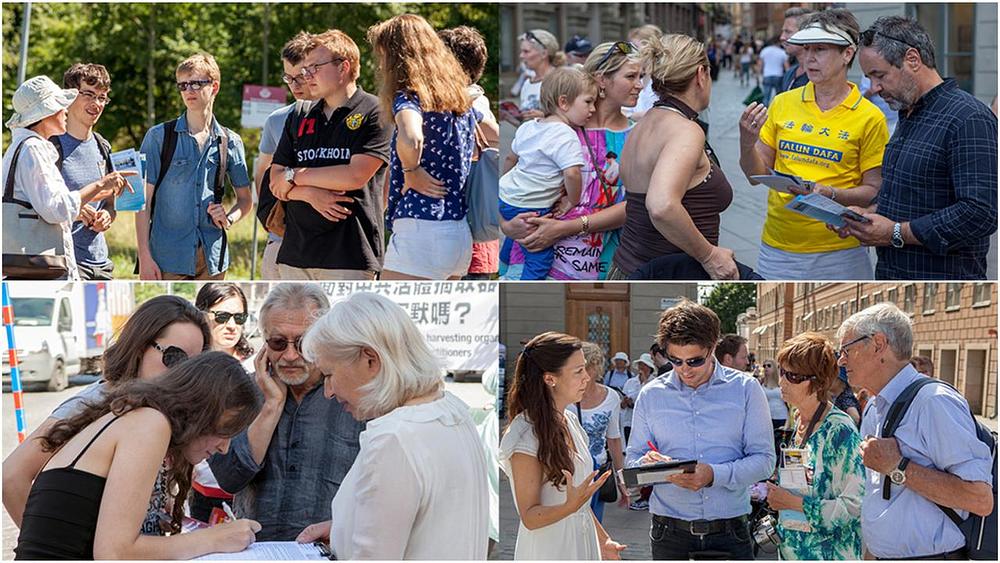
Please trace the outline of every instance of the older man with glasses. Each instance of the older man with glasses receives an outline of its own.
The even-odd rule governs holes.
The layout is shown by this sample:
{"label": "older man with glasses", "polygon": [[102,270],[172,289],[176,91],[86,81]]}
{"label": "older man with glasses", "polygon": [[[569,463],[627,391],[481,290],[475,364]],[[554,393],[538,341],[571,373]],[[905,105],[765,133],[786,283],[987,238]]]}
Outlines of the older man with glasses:
{"label": "older man with glasses", "polygon": [[866,406],[861,426],[861,452],[866,471],[866,490],[861,510],[862,534],[867,551],[878,559],[967,559],[963,532],[945,510],[953,511],[954,517],[963,520],[972,515],[988,515],[993,508],[992,473],[994,460],[988,447],[978,439],[975,422],[966,399],[948,384],[927,385],[916,393],[891,436],[884,438],[887,419],[892,418],[897,400],[906,396],[911,385],[926,379],[910,363],[914,338],[909,316],[890,303],[880,303],[850,316],[837,331],[840,347],[838,363],[845,367],[851,384],[868,389],[873,395]]}
{"label": "older man with glasses", "polygon": [[234,508],[237,515],[258,521],[263,528],[257,534],[257,541],[292,541],[308,525],[331,518],[330,498],[334,497],[360,450],[358,437],[364,426],[343,409],[339,402],[326,400],[323,394],[323,374],[301,356],[301,338],[312,324],[329,309],[328,298],[319,286],[312,284],[279,284],[269,292],[260,310],[260,325],[266,343],[255,359],[255,378],[265,397],[264,409],[247,430],[233,438],[229,452],[210,457],[209,464],[222,489],[235,495]]}
{"label": "older man with glasses", "polygon": [[767,401],[760,386],[750,375],[721,365],[712,354],[720,336],[720,320],[712,310],[688,300],[664,312],[660,319],[657,339],[674,369],[670,374],[651,381],[640,392],[635,406],[625,465],[631,467],[669,460],[697,462],[693,472],[670,475],[666,481],[655,485],[649,504],[652,520],[650,534],[653,559],[719,558],[753,560],[753,553],[747,516],[750,510],[749,486],[772,475],[775,464],[775,455]]}

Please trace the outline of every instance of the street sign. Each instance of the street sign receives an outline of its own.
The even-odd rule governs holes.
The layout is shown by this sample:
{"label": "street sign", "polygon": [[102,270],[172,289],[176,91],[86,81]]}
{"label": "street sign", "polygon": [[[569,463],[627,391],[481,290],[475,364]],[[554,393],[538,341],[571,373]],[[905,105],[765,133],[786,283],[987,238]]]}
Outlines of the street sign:
{"label": "street sign", "polygon": [[263,128],[267,117],[274,111],[286,105],[286,93],[284,88],[245,84],[243,90],[241,124],[242,128]]}

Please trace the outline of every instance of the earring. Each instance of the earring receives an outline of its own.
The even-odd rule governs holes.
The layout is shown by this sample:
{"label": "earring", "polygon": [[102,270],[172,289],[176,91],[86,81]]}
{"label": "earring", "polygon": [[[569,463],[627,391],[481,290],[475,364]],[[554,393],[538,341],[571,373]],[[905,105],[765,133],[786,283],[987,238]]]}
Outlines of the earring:
{"label": "earring", "polygon": [[602,99],[606,97],[605,90],[602,86],[599,90],[598,97]]}

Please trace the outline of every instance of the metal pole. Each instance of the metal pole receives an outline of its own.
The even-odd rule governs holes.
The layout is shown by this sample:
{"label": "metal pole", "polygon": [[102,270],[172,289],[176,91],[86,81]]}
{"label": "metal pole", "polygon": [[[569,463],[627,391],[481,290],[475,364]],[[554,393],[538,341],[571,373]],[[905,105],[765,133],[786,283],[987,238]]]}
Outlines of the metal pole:
{"label": "metal pole", "polygon": [[17,84],[18,85],[24,82],[26,74],[30,25],[31,2],[25,2],[21,34],[21,45]]}
{"label": "metal pole", "polygon": [[[262,60],[262,64],[261,85],[268,86],[268,49],[270,25],[270,3],[265,3],[263,9]],[[252,246],[250,280],[256,280],[257,251],[258,245],[258,222],[255,217],[252,217],[253,224],[252,237]],[[256,207],[260,186],[254,186],[254,208]],[[257,159],[255,158],[253,170],[256,170]]]}
{"label": "metal pole", "polygon": [[2,282],[2,318],[5,329],[7,340],[11,382],[11,391],[13,395],[18,443],[23,443],[27,434],[23,403],[23,396],[17,352],[13,330],[14,316],[7,282]]}

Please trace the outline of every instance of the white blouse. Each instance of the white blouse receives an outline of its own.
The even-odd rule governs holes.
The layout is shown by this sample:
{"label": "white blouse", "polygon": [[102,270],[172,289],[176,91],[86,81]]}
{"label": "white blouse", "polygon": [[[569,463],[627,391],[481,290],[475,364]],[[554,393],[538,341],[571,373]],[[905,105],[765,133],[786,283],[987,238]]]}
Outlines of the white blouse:
{"label": "white blouse", "polygon": [[368,422],[366,430],[359,435],[360,451],[332,502],[331,546],[338,559],[385,560],[486,560],[489,540],[490,512],[487,462],[482,444],[466,404],[446,391],[442,397],[429,403],[400,407],[383,416]]}

